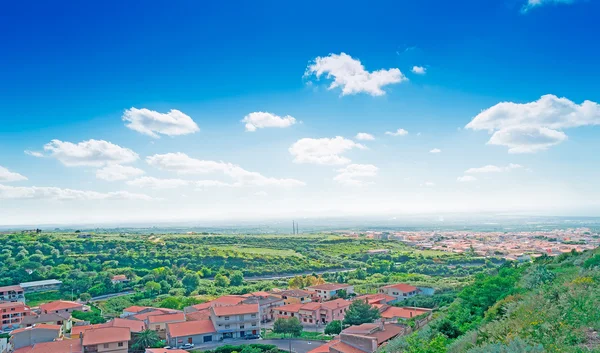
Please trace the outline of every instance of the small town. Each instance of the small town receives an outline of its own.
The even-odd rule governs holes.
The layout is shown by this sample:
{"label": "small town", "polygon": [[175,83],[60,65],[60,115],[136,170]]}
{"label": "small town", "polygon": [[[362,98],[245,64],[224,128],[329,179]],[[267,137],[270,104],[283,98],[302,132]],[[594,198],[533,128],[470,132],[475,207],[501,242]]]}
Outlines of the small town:
{"label": "small town", "polygon": [[[331,340],[309,351],[311,353],[372,353],[391,339],[411,333],[431,319],[432,309],[402,306],[403,301],[427,290],[402,283],[381,286],[375,294],[356,294],[351,284],[324,283],[300,289],[276,289],[239,295],[225,295],[211,301],[176,310],[156,307],[132,306],[124,309],[121,315],[103,324],[93,324],[73,318],[73,312],[90,312],[90,306],[83,302],[59,300],[42,304],[36,307],[28,307],[26,300],[27,293],[58,288],[60,281],[49,280],[4,287],[0,287],[0,308],[2,315],[2,331],[10,333],[6,352],[23,353],[82,353],[103,352],[130,353],[131,343],[148,330],[154,331],[166,344],[164,348],[146,348],[145,353],[180,352],[192,350],[206,350],[225,344],[233,344],[261,338],[263,332],[276,330],[279,323],[296,322],[299,330],[323,332],[333,323],[345,323],[346,316],[353,307],[360,305],[376,312],[376,319],[360,318],[364,323],[339,328],[339,332],[332,334]],[[115,281],[124,279],[115,275]]]}

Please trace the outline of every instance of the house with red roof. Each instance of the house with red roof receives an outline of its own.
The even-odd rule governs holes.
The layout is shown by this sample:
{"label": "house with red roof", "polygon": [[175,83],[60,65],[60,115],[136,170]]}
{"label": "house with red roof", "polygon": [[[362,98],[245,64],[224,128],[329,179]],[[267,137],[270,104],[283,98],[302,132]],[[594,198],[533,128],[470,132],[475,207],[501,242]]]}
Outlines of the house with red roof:
{"label": "house with red roof", "polygon": [[167,324],[172,323],[178,323],[186,321],[186,315],[182,312],[172,313],[155,315],[151,315],[146,318],[145,322],[148,328],[148,329],[156,331],[160,339],[166,339],[166,328]]}
{"label": "house with red roof", "polygon": [[13,353],[65,353],[82,352],[83,348],[79,339],[74,340],[63,340],[48,342],[41,343],[37,343],[33,345],[20,348],[14,351]]}
{"label": "house with red roof", "polygon": [[13,285],[9,286],[0,287],[0,302],[20,302],[25,303],[24,289],[19,285]]}
{"label": "house with red roof", "polygon": [[19,328],[23,325],[23,320],[29,316],[33,314],[30,308],[22,302],[0,302],[0,315],[1,319],[0,332],[7,332]]}
{"label": "house with red roof", "polygon": [[401,320],[408,320],[414,317],[427,314],[428,316],[432,311],[432,309],[421,308],[413,307],[405,307],[385,306],[381,312],[380,311],[381,318],[380,320],[387,323],[397,323]]}
{"label": "house with red roof", "polygon": [[414,296],[418,294],[419,290],[418,288],[404,283],[399,283],[395,284],[391,284],[379,288],[378,293],[383,294],[394,297],[396,299],[387,303],[395,303]]}
{"label": "house with red roof", "polygon": [[131,339],[131,334],[129,328],[117,327],[102,327],[100,328],[94,328],[86,330],[81,336],[80,340],[83,347],[83,353],[128,353],[129,342]]}
{"label": "house with red roof", "polygon": [[166,326],[166,340],[168,345],[175,347],[185,344],[192,344],[197,345],[204,344],[219,340],[220,338],[211,319],[207,320],[191,321],[175,323],[168,323]]}
{"label": "house with red roof", "polygon": [[215,305],[210,308],[211,319],[217,332],[222,339],[233,338],[242,338],[248,335],[256,335],[260,333],[260,316],[258,304],[242,304],[232,305]]}
{"label": "house with red roof", "polygon": [[309,353],[373,353],[388,342],[397,336],[405,334],[405,328],[399,325],[378,323],[380,324],[368,323],[363,325],[352,326],[342,331],[336,339],[327,343],[308,352]]}
{"label": "house with red roof", "polygon": [[299,303],[286,305],[274,308],[274,316],[278,318],[286,318],[297,317],[303,326],[314,326],[325,325],[332,321],[339,320],[343,320],[346,312],[351,303],[350,301],[343,299],[335,299],[335,300],[324,302],[311,302],[304,304]]}
{"label": "house with red roof", "polygon": [[9,341],[13,349],[17,349],[28,346],[31,346],[39,343],[50,342],[62,337],[63,334],[62,325],[55,325],[39,324],[34,326],[17,329],[10,332],[10,337]]}
{"label": "house with red roof", "polygon": [[306,286],[305,290],[315,293],[315,296],[319,298],[319,300],[324,301],[330,300],[335,297],[339,297],[339,292],[344,291],[348,294],[354,294],[354,288],[351,284],[328,283],[323,284],[307,287]]}
{"label": "house with red roof", "polygon": [[70,301],[59,300],[47,303],[46,303],[39,306],[40,313],[45,314],[51,313],[62,314],[71,313],[74,311],[81,311],[86,312],[90,310],[89,306],[85,305],[81,303]]}

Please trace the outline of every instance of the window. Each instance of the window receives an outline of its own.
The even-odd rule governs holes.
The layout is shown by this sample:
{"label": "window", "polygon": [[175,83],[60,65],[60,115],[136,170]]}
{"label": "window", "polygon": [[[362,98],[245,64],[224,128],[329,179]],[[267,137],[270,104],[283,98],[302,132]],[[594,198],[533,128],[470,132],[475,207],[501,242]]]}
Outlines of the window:
{"label": "window", "polygon": [[156,331],[160,330],[160,325],[155,325],[155,330],[158,330]]}
{"label": "window", "polygon": [[228,320],[231,318],[229,316],[225,316],[224,319],[224,320]]}
{"label": "window", "polygon": [[255,318],[256,316],[256,314],[251,314],[251,318]]}
{"label": "window", "polygon": [[118,342],[118,347],[123,347],[124,345],[124,343],[122,342]]}
{"label": "window", "polygon": [[109,348],[109,344],[103,344],[103,348]]}
{"label": "window", "polygon": [[240,329],[244,329],[245,326],[244,325],[240,325],[239,329],[240,327]]}
{"label": "window", "polygon": [[244,315],[239,315],[239,320],[244,320]]}
{"label": "window", "polygon": [[257,323],[256,322],[252,322],[252,326],[255,326],[253,327],[257,326]]}
{"label": "window", "polygon": [[228,325],[225,325],[225,329],[229,329],[230,327],[229,323]]}

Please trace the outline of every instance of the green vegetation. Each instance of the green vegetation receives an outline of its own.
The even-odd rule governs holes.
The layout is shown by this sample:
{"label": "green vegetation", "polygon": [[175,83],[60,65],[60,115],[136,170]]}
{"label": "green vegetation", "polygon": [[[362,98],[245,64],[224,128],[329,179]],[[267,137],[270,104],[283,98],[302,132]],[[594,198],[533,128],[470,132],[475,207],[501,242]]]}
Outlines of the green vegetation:
{"label": "green vegetation", "polygon": [[105,323],[106,321],[102,315],[100,309],[94,306],[90,306],[91,310],[87,312],[77,311],[73,311],[72,316],[76,319],[85,321],[89,321],[92,324],[98,324]]}
{"label": "green vegetation", "polygon": [[372,323],[381,316],[378,309],[372,306],[365,301],[361,300],[354,300],[350,305],[347,310],[344,317],[343,324],[347,326],[358,325],[365,323]]}
{"label": "green vegetation", "polygon": [[581,353],[586,352],[600,352],[600,278],[600,265],[597,261],[600,249],[582,254],[573,253],[563,254],[555,258],[541,257],[531,264],[506,263],[493,275],[477,275],[474,283],[461,290],[453,303],[438,313],[436,318],[426,327],[410,335],[395,340],[381,350],[387,352],[436,353],[447,352],[451,353],[516,352],[546,352],[550,353],[567,352]]}
{"label": "green vegetation", "polygon": [[206,351],[203,353],[278,353],[281,351],[275,345],[261,344],[250,344],[246,345],[225,345],[217,348],[213,350]]}
{"label": "green vegetation", "polygon": [[272,331],[275,333],[282,334],[284,338],[287,334],[290,337],[299,337],[303,331],[303,327],[300,322],[298,318],[294,317],[289,318],[279,318],[274,322]]}
{"label": "green vegetation", "polygon": [[308,331],[303,331],[298,335],[285,335],[280,333],[276,333],[271,330],[263,330],[262,338],[267,339],[278,339],[289,338],[305,340],[319,340],[326,341],[333,340],[334,336],[318,332]]}
{"label": "green vegetation", "polygon": [[342,322],[338,320],[334,320],[327,324],[325,328],[324,333],[328,335],[335,335],[339,334],[342,330]]}

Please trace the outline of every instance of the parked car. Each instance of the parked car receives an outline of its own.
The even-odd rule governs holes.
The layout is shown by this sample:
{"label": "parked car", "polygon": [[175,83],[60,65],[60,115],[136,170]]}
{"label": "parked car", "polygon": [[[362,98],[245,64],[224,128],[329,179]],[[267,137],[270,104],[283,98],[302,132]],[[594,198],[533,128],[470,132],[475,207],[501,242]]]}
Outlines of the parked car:
{"label": "parked car", "polygon": [[255,339],[259,339],[260,337],[259,333],[254,335],[248,335],[244,336],[244,339],[248,340]]}
{"label": "parked car", "polygon": [[188,343],[178,347],[179,349],[188,350],[192,349],[194,348],[194,344]]}

